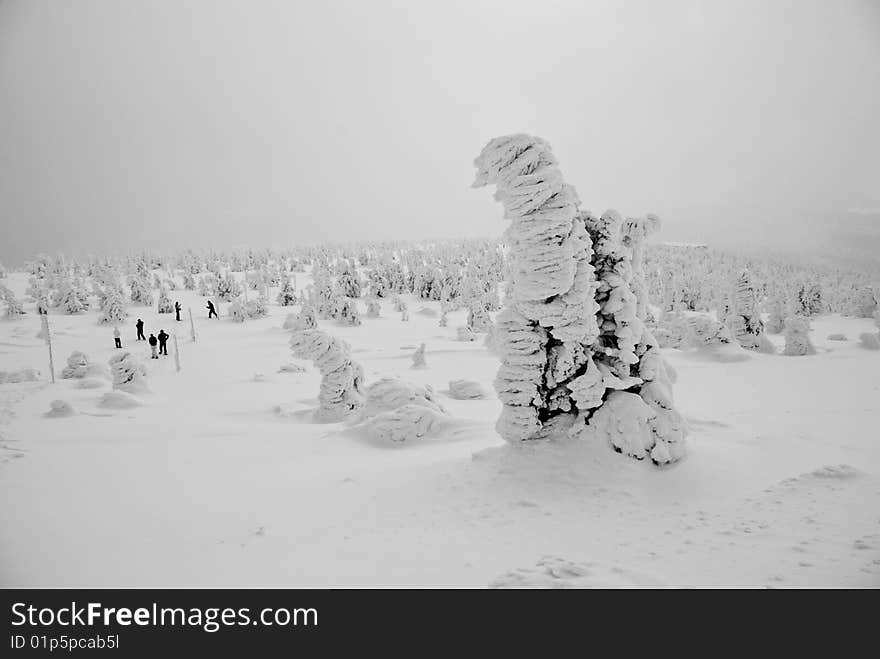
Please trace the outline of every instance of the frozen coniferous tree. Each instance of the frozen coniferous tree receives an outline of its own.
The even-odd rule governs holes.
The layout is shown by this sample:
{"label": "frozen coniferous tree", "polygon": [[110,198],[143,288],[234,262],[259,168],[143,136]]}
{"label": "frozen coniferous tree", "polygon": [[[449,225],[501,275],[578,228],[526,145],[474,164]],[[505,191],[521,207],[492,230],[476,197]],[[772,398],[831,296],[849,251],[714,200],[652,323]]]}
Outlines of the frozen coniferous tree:
{"label": "frozen coniferous tree", "polygon": [[632,287],[637,300],[637,316],[642,319],[648,318],[648,294],[644,270],[644,254],[645,244],[649,236],[657,232],[660,228],[660,219],[656,215],[648,214],[643,218],[626,218],[623,224],[622,231],[624,245],[632,251]]}
{"label": "frozen coniferous tree", "polygon": [[361,325],[361,320],[357,305],[353,299],[347,297],[343,297],[340,303],[337,314],[337,318],[342,324],[346,325],[357,326]]}
{"label": "frozen coniferous tree", "polygon": [[[637,298],[632,289],[632,250],[623,244],[621,216],[612,211],[599,218],[578,211],[579,200],[573,188],[565,183],[547,142],[527,135],[514,135],[491,140],[474,163],[478,171],[474,187],[496,184],[495,198],[504,205],[506,218],[512,221],[505,235],[510,251],[510,287],[496,322],[502,362],[495,384],[504,408],[495,428],[510,442],[546,437],[567,429],[579,436],[587,429],[602,434],[622,412],[645,420],[637,437],[627,435],[622,443],[611,437],[614,447],[642,459],[649,454],[656,463],[670,462],[683,455],[684,424],[671,403],[671,380],[638,312]],[[630,396],[611,406],[591,429],[592,413],[618,392]]]}
{"label": "frozen coniferous tree", "polygon": [[786,319],[784,328],[785,346],[783,351],[783,355],[796,356],[811,355],[816,353],[809,337],[810,323],[808,316],[796,315]]}
{"label": "frozen coniferous tree", "polygon": [[338,286],[342,295],[351,298],[359,298],[361,295],[361,283],[355,270],[351,263],[347,260],[343,260],[342,269],[337,281]]}
{"label": "frozen coniferous tree", "polygon": [[367,305],[366,316],[369,318],[380,318],[381,306],[378,299],[372,298],[367,300]]}
{"label": "frozen coniferous tree", "polygon": [[277,303],[281,306],[292,306],[297,304],[297,297],[295,288],[289,277],[285,277],[283,281],[277,297]]}
{"label": "frozen coniferous tree", "polygon": [[233,322],[242,323],[248,318],[244,304],[241,297],[236,297],[230,304],[228,308],[228,314]]}
{"label": "frozen coniferous tree", "polygon": [[196,290],[196,284],[194,275],[189,271],[185,271],[183,277],[183,284],[185,290]]}
{"label": "frozen coniferous tree", "polygon": [[157,310],[159,314],[169,314],[174,312],[174,306],[170,300],[167,287],[163,284],[159,288],[158,309]]}
{"label": "frozen coniferous tree", "polygon": [[317,327],[317,315],[313,306],[309,303],[304,303],[300,312],[292,326],[293,331],[300,331],[314,329]]}
{"label": "frozen coniferous tree", "polygon": [[133,303],[146,306],[152,306],[153,302],[153,295],[150,287],[149,280],[142,276],[136,275],[129,279],[130,289],[130,299]]}
{"label": "frozen coniferous tree", "polygon": [[2,297],[5,307],[5,316],[10,318],[25,314],[26,313],[21,302],[15,296],[12,290],[0,283],[0,297]]}
{"label": "frozen coniferous tree", "polygon": [[104,290],[103,299],[99,316],[98,324],[120,324],[124,322],[127,316],[126,308],[123,293],[121,287],[117,284],[109,284]]}
{"label": "frozen coniferous tree", "polygon": [[759,350],[763,345],[760,339],[764,329],[758,309],[755,291],[752,285],[749,272],[746,268],[741,273],[737,281],[735,292],[735,302],[728,322],[728,326],[736,339],[742,347],[753,350]]}
{"label": "frozen coniferous tree", "polygon": [[467,319],[467,326],[474,332],[487,332],[492,323],[486,310],[484,302],[480,299],[473,299],[470,304]]}
{"label": "frozen coniferous tree", "polygon": [[290,342],[292,353],[295,358],[309,360],[315,364],[322,376],[319,398],[320,407],[316,415],[317,420],[331,422],[343,420],[363,406],[364,398],[361,390],[363,379],[362,367],[351,359],[348,344],[320,330],[313,329],[293,333]]}
{"label": "frozen coniferous tree", "polygon": [[856,293],[853,303],[853,312],[856,317],[863,318],[872,318],[879,307],[873,291],[871,287],[866,286],[859,289]]}
{"label": "frozen coniferous tree", "polygon": [[782,295],[777,293],[771,300],[767,323],[765,325],[765,330],[769,333],[774,334],[778,334],[783,331],[786,317],[786,305]]}

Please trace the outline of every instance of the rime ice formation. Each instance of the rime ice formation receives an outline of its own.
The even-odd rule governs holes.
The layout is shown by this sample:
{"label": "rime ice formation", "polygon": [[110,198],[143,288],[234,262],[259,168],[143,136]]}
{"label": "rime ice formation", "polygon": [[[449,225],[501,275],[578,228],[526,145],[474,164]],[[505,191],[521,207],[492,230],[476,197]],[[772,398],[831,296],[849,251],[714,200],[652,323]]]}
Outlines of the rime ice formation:
{"label": "rime ice formation", "polygon": [[146,369],[131,353],[125,352],[120,354],[116,354],[109,359],[109,364],[114,388],[133,394],[142,393],[148,391],[146,380]]}
{"label": "rime ice formation", "polygon": [[469,380],[460,379],[449,381],[449,396],[454,399],[461,400],[482,399],[486,398],[486,393],[483,387],[477,382]]}
{"label": "rime ice formation", "polygon": [[376,318],[380,317],[381,306],[378,300],[373,298],[367,300],[366,305],[366,318]]}
{"label": "rime ice formation", "polygon": [[427,367],[425,355],[426,343],[421,343],[418,349],[413,353],[412,358],[413,362],[412,363],[411,368],[418,369],[423,369]]}
{"label": "rime ice formation", "polygon": [[815,354],[815,349],[809,337],[810,325],[810,321],[806,316],[796,315],[786,319],[784,328],[785,346],[783,352],[784,355],[793,356],[802,356]]}
{"label": "rime ice formation", "polygon": [[387,377],[381,379],[367,387],[364,407],[360,414],[363,419],[407,405],[417,405],[427,407],[441,413],[446,412],[436,398],[433,390],[429,387],[421,387],[397,378]]}
{"label": "rime ice formation", "polygon": [[[647,308],[642,265],[642,243],[658,225],[657,217],[625,221],[615,210],[598,217],[578,211],[579,200],[573,187],[565,183],[548,143],[538,138],[520,134],[491,139],[475,161],[477,172],[474,187],[496,185],[495,199],[504,204],[504,218],[512,221],[504,235],[510,251],[508,290],[503,309],[496,318],[496,343],[503,359],[494,384],[503,408],[495,428],[509,443],[546,437],[565,431],[576,436],[595,434],[610,438],[612,445],[638,458],[650,455],[657,464],[677,460],[684,453],[685,424],[672,404],[671,383],[653,337],[643,324]],[[634,424],[641,434],[625,446],[615,433],[622,424]]]}
{"label": "rime ice formation", "polygon": [[343,420],[364,405],[361,390],[363,375],[361,366],[352,360],[349,353],[349,347],[345,342],[317,329],[293,332],[290,341],[291,349],[294,357],[312,361],[319,370],[322,376],[319,398],[320,407],[316,416],[319,420],[331,422]]}

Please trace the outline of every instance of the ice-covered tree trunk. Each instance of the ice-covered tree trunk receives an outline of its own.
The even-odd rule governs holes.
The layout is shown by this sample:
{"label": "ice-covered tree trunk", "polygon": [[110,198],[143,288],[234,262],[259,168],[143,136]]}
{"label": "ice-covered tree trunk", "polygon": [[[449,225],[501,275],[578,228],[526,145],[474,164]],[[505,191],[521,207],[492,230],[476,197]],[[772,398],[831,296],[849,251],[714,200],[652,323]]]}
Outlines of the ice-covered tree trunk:
{"label": "ice-covered tree trunk", "polygon": [[361,390],[363,375],[362,367],[351,359],[348,344],[321,330],[314,329],[292,333],[290,343],[293,356],[299,359],[311,360],[319,370],[322,376],[319,398],[320,407],[316,416],[321,421],[341,421],[363,406],[364,399]]}

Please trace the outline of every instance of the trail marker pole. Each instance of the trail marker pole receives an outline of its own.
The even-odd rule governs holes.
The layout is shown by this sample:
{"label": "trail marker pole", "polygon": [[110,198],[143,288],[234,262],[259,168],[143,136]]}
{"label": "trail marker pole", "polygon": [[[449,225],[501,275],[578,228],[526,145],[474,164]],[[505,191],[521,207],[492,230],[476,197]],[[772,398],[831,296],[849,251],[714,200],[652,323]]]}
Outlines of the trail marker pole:
{"label": "trail marker pole", "polygon": [[48,312],[44,312],[41,316],[42,329],[44,333],[45,341],[48,347],[49,359],[49,365],[51,378],[51,382],[54,384],[55,382],[54,363],[50,330],[48,320]]}
{"label": "trail marker pole", "polygon": [[188,307],[188,311],[190,323],[190,331],[192,342],[196,342],[196,335],[191,307]]}

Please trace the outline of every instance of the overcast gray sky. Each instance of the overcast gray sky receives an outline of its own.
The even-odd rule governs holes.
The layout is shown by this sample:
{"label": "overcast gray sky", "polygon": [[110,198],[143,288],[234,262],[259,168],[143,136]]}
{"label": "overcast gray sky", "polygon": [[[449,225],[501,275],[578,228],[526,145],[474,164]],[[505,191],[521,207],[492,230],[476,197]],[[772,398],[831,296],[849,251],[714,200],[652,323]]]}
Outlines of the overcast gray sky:
{"label": "overcast gray sky", "polygon": [[500,235],[505,225],[488,191],[470,189],[473,159],[491,136],[526,131],[547,138],[587,209],[660,214],[668,239],[709,239],[755,231],[763,217],[801,218],[805,230],[821,225],[826,213],[880,206],[880,2],[869,0],[632,1],[398,0],[321,1],[209,0],[0,0],[0,260],[16,262],[38,251],[98,252],[172,246],[278,246],[303,241]]}

